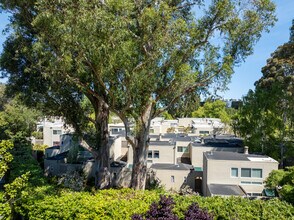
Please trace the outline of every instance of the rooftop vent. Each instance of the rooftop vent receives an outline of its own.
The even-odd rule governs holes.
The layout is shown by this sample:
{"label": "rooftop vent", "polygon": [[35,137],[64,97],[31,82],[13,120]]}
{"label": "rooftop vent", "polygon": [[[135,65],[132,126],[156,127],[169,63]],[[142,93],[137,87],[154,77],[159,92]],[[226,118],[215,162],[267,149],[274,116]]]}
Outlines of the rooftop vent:
{"label": "rooftop vent", "polygon": [[244,146],[244,154],[249,154],[249,147],[248,146]]}

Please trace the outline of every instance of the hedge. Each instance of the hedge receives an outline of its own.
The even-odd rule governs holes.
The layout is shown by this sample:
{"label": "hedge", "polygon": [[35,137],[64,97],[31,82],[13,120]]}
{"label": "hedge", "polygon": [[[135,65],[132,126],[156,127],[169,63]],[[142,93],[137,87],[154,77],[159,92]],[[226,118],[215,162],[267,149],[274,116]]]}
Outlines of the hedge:
{"label": "hedge", "polygon": [[[18,210],[27,218],[33,220],[42,219],[131,219],[132,214],[138,214],[145,213],[153,201],[158,201],[160,195],[164,192],[152,191],[136,191],[129,189],[115,190],[113,189],[94,192],[73,192],[65,190],[58,192],[50,192],[42,187],[36,189],[35,193],[28,197],[23,199]],[[178,195],[171,195],[176,203],[174,213],[182,219],[184,213],[190,205],[194,202],[198,203],[200,207],[213,215],[215,219],[276,219],[280,220],[285,219],[294,219],[294,207],[288,203],[273,199],[268,201],[256,200],[250,200],[245,198],[235,197],[224,198],[218,197],[183,196]]]}

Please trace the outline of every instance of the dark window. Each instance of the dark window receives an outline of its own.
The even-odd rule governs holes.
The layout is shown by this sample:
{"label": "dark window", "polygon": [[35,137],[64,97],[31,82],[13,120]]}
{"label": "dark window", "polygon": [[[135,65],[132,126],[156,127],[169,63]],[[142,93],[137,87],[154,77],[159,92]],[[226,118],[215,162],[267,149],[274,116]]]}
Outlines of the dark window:
{"label": "dark window", "polygon": [[152,151],[150,149],[148,152],[148,158],[152,158]]}
{"label": "dark window", "polygon": [[175,181],[175,177],[173,176],[171,176],[171,182],[174,183]]}
{"label": "dark window", "polygon": [[251,169],[249,168],[241,168],[241,177],[251,177]]}
{"label": "dark window", "polygon": [[153,157],[155,158],[159,158],[159,151],[154,151],[154,153]]}

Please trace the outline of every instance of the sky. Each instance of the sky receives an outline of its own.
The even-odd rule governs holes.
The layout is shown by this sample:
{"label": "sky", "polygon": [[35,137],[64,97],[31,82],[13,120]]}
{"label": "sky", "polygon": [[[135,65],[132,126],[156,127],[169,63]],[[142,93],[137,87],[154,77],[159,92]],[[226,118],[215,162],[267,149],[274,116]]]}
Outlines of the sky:
{"label": "sky", "polygon": [[[275,50],[279,46],[283,44],[289,40],[290,31],[289,30],[292,24],[292,19],[294,19],[294,0],[274,0],[277,7],[276,9],[276,13],[278,20],[273,28],[271,28],[269,33],[264,33],[259,41],[256,45],[254,49],[254,53],[245,60],[240,66],[235,68],[235,72],[232,77],[231,81],[228,85],[228,90],[225,92],[220,94],[223,98],[228,99],[239,99],[246,95],[249,90],[250,89],[254,90],[254,82],[258,80],[262,75],[261,68],[266,65],[266,61]],[[2,32],[8,23],[8,15],[0,12],[0,54],[2,51],[2,45],[5,40],[6,36]],[[6,82],[2,78],[1,82]]]}

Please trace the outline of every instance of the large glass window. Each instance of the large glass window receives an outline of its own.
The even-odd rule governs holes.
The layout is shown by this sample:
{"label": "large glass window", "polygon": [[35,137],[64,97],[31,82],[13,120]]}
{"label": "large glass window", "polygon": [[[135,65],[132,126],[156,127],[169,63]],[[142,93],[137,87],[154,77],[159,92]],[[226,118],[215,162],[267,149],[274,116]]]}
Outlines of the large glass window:
{"label": "large glass window", "polygon": [[231,176],[234,177],[238,177],[238,168],[231,168]]}
{"label": "large glass window", "polygon": [[253,175],[250,177],[257,178],[262,178],[262,169],[252,169],[251,173],[252,171],[251,175]]}
{"label": "large glass window", "polygon": [[254,169],[248,168],[241,168],[241,177],[245,177],[258,178],[262,178],[262,169],[252,168]]}
{"label": "large glass window", "polygon": [[241,168],[241,177],[251,177],[251,169],[249,168]]}

